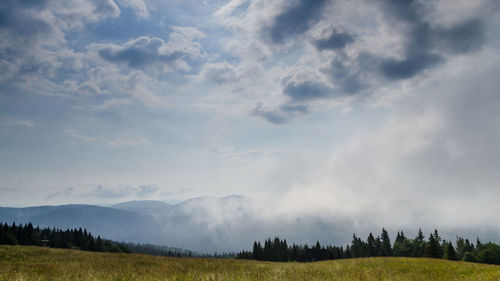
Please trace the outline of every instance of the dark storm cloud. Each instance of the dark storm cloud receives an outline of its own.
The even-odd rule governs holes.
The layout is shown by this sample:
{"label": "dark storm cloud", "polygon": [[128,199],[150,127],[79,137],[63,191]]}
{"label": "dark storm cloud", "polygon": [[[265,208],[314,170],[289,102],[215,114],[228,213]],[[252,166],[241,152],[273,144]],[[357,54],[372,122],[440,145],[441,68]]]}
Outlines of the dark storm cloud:
{"label": "dark storm cloud", "polygon": [[308,81],[299,83],[292,82],[286,85],[283,91],[283,93],[291,98],[296,101],[306,101],[325,98],[331,97],[334,93],[332,88],[320,83]]}
{"label": "dark storm cloud", "polygon": [[25,42],[34,39],[30,37],[35,37],[51,31],[50,23],[34,18],[28,14],[29,10],[32,9],[43,8],[45,1],[6,1],[0,4],[0,31],[7,32],[9,37],[14,37],[8,39],[19,41],[20,39]]}
{"label": "dark storm cloud", "polygon": [[292,38],[305,32],[312,26],[320,20],[322,8],[324,8],[329,1],[327,0],[296,0],[275,17],[271,26],[265,32],[269,37],[273,43],[283,43],[287,38]]}
{"label": "dark storm cloud", "polygon": [[[413,0],[378,0],[378,6],[381,17],[390,27],[394,33],[400,33],[402,40],[403,51],[398,57],[390,53],[382,55],[372,53],[369,48],[360,52],[356,56],[348,55],[347,49],[353,46],[359,49],[359,43],[364,40],[344,30],[334,28],[330,35],[319,39],[310,39],[312,44],[318,52],[326,50],[337,51],[329,66],[320,70],[332,80],[333,88],[313,80],[287,81],[283,87],[282,94],[289,99],[282,105],[271,109],[256,108],[251,114],[260,116],[273,123],[280,124],[288,122],[292,117],[302,115],[308,112],[313,101],[340,98],[350,95],[357,95],[376,85],[390,81],[399,81],[413,78],[428,70],[443,64],[452,56],[477,51],[485,44],[485,25],[486,19],[481,19],[479,15],[459,21],[452,26],[443,26],[429,20],[428,11],[421,1]],[[269,37],[273,43],[282,43],[289,39],[297,39],[297,35],[303,34],[322,20],[321,11],[329,1],[295,1],[274,18],[272,26],[267,30]],[[304,112],[292,110],[303,106]]]}
{"label": "dark storm cloud", "polygon": [[[362,90],[364,86],[360,77],[360,72],[355,70],[348,67],[339,59],[332,60],[330,69],[326,71],[331,77],[338,87],[339,86],[343,93],[348,94],[353,94],[357,93]],[[357,59],[364,64],[363,69],[368,69],[370,64],[374,64],[372,61],[368,61],[361,56]]]}
{"label": "dark storm cloud", "polygon": [[442,57],[438,55],[426,53],[422,53],[409,56],[402,60],[388,59],[383,61],[380,67],[381,73],[387,78],[393,80],[407,79],[412,77],[416,75],[422,71],[435,65],[443,61]]}
{"label": "dark storm cloud", "polygon": [[0,37],[2,42],[0,45],[0,74],[3,87],[6,87],[6,83],[10,83],[14,81],[19,81],[26,74],[42,72],[50,66],[45,63],[40,63],[37,57],[29,54],[35,49],[39,42],[46,37],[50,37],[53,30],[51,23],[44,20],[33,17],[32,13],[44,7],[45,1],[8,1],[0,1]]}
{"label": "dark storm cloud", "polygon": [[444,62],[444,55],[448,53],[465,53],[480,49],[484,44],[484,26],[480,19],[475,19],[459,23],[449,28],[436,27],[425,21],[423,11],[416,0],[382,0],[390,15],[397,20],[393,25],[397,27],[399,23],[405,23],[404,27],[408,28],[407,32],[405,57],[401,59],[385,58],[381,58],[380,69],[380,73],[385,77],[391,80],[409,79],[417,75],[423,71]]}
{"label": "dark storm cloud", "polygon": [[417,11],[418,7],[418,2],[414,0],[380,0],[385,6],[390,15],[396,17],[405,21],[414,22],[420,21],[420,16]]}
{"label": "dark storm cloud", "polygon": [[458,24],[449,29],[445,29],[436,31],[437,37],[442,39],[440,43],[445,45],[445,47],[452,51],[456,53],[465,53],[477,50],[483,46],[485,42],[485,35],[484,24],[478,19],[474,19],[472,20]]}
{"label": "dark storm cloud", "polygon": [[317,40],[313,42],[317,50],[321,51],[322,50],[328,49],[333,50],[342,49],[347,45],[354,42],[354,38],[351,34],[343,32],[336,32],[334,31],[328,38],[322,39]]}

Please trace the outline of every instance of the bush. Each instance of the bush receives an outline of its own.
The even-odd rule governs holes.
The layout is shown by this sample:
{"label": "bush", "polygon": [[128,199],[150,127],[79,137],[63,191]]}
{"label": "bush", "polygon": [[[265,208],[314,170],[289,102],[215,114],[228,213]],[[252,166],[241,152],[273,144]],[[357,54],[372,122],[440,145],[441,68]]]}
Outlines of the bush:
{"label": "bush", "polygon": [[470,252],[465,252],[464,256],[463,261],[470,262],[479,262],[478,258],[472,253]]}
{"label": "bush", "polygon": [[478,253],[478,257],[479,261],[483,263],[494,264],[500,265],[500,246],[497,245],[492,243],[488,243],[488,244],[482,246],[480,251]]}

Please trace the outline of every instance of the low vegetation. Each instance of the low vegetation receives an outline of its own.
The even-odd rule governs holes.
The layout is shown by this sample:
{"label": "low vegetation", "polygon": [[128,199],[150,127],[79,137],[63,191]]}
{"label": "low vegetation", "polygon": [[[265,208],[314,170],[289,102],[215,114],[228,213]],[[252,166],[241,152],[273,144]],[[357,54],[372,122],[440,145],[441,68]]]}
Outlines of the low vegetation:
{"label": "low vegetation", "polygon": [[404,258],[386,257],[349,259],[311,263],[300,263],[292,262],[284,263],[240,260],[234,259],[177,258],[121,253],[103,253],[64,249],[53,249],[44,247],[22,246],[0,246],[0,280],[144,280],[334,280],[492,280],[500,280],[500,266],[425,258]]}

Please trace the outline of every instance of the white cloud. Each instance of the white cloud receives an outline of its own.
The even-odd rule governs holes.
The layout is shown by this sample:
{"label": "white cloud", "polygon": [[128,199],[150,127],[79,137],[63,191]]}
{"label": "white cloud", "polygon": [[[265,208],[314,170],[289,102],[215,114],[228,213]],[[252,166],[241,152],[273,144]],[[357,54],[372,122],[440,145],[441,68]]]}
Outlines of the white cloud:
{"label": "white cloud", "polygon": [[120,0],[117,2],[127,7],[131,7],[138,18],[145,18],[149,17],[149,12],[145,2],[142,0]]}
{"label": "white cloud", "polygon": [[[420,87],[411,92],[411,96],[397,102],[392,114],[379,126],[369,129],[363,129],[347,138],[343,145],[337,146],[325,166],[322,176],[306,184],[296,185],[286,193],[280,210],[297,209],[311,213],[322,213],[327,212],[352,218],[360,223],[396,228],[409,227],[458,229],[462,226],[484,231],[490,228],[490,222],[499,211],[498,205],[491,203],[491,198],[496,198],[500,195],[496,186],[499,180],[496,161],[500,154],[500,129],[490,121],[500,118],[495,110],[500,101],[496,94],[499,82],[492,78],[500,72],[497,62],[486,62],[491,55],[487,50],[473,57],[450,62],[451,76],[440,75],[430,78]],[[456,74],[456,68],[468,61],[468,66]],[[481,211],[483,203],[488,212]]]}
{"label": "white cloud", "polygon": [[74,129],[69,129],[65,131],[66,135],[72,139],[86,144],[92,144],[105,145],[109,147],[115,148],[130,147],[134,147],[149,144],[149,141],[144,137],[140,135],[130,135],[119,137],[113,137],[111,138],[99,135],[100,136],[90,136],[82,133]]}

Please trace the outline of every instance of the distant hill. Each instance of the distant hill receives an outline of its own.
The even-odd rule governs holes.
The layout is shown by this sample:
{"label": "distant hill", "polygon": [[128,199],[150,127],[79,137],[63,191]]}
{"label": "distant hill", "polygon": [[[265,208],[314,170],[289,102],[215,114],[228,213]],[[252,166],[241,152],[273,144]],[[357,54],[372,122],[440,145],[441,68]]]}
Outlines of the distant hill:
{"label": "distant hill", "polygon": [[422,258],[362,258],[309,263],[281,263],[250,261],[227,259],[171,258],[133,254],[114,254],[20,246],[0,246],[0,280],[79,280],[83,279],[88,280],[243,280],[341,280],[345,281],[356,280],[440,280],[469,281],[500,280],[500,266]]}
{"label": "distant hill", "polygon": [[[319,241],[323,244],[345,245],[351,242],[352,233],[357,233],[365,240],[369,231],[380,230],[377,225],[360,224],[353,219],[340,214],[322,213],[303,213],[292,209],[288,212],[275,212],[272,205],[265,205],[260,201],[237,195],[222,197],[202,197],[190,199],[176,204],[150,200],[140,201],[131,201],[109,206],[77,205],[44,206],[20,208],[0,208],[0,222],[32,223],[44,227],[72,228],[77,227],[87,228],[93,235],[100,235],[112,240],[139,243],[147,243],[191,250],[202,253],[239,252],[245,249],[251,249],[253,241],[260,241],[277,236],[286,237],[288,242],[311,245]],[[474,240],[478,236],[487,241],[493,241],[500,236],[494,230],[484,234],[474,228],[449,230],[443,228],[442,232],[443,238],[454,239],[458,233]],[[418,229],[404,229],[411,236],[416,235]],[[434,229],[423,230],[425,235]],[[267,202],[273,202],[271,197]],[[292,204],[288,208],[295,208]]]}
{"label": "distant hill", "polygon": [[353,222],[330,216],[290,216],[289,214],[273,215],[263,212],[261,202],[239,195],[231,195],[223,197],[201,197],[191,199],[175,204],[149,200],[141,201],[131,201],[109,206],[77,205],[44,206],[20,208],[0,208],[0,222],[32,223],[44,227],[72,228],[77,227],[87,228],[93,235],[100,235],[112,240],[139,243],[148,243],[186,249],[203,253],[238,252],[252,247],[252,241],[265,239],[271,236],[281,236],[293,241],[312,244],[319,240],[340,244],[348,241],[354,228]]}
{"label": "distant hill", "polygon": [[[22,208],[0,208],[0,221],[10,223],[14,222],[19,223],[26,223],[30,222],[43,228],[47,227],[51,228],[53,227],[66,229],[67,228],[85,228],[96,236],[99,235],[118,241],[127,241],[146,242],[150,240],[154,240],[158,241],[161,239],[160,232],[161,228],[151,216],[144,215],[137,212],[106,207],[87,205],[62,205],[60,206],[46,206]],[[149,232],[146,238],[144,235],[145,230]]]}
{"label": "distant hill", "polygon": [[[203,197],[191,199],[177,204],[169,204],[164,202],[150,200],[125,202],[106,207],[90,205],[74,205],[44,206],[20,208],[6,208],[0,207],[0,222],[32,223],[41,227],[72,228],[85,228],[93,234],[103,236],[113,240],[138,243],[149,243],[189,249],[210,253],[217,251],[232,251],[242,247],[231,238],[234,234],[231,225],[242,216],[250,216],[250,200],[242,196],[234,195],[220,198],[210,197]],[[240,241],[251,241],[250,237],[241,237]]]}

